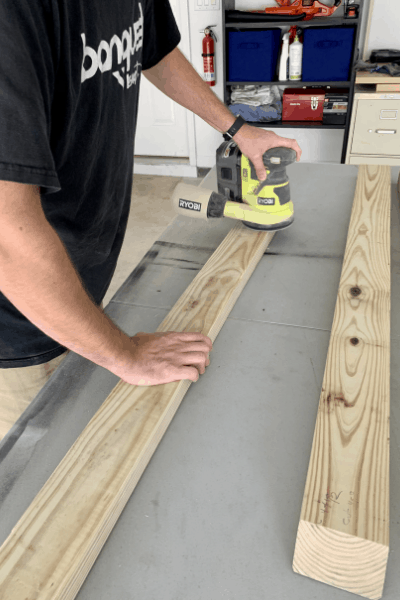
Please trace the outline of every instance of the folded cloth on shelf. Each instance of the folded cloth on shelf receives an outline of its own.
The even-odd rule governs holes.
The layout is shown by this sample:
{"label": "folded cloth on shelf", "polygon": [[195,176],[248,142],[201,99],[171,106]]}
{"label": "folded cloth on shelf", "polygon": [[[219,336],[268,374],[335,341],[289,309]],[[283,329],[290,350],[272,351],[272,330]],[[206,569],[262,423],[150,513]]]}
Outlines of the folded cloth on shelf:
{"label": "folded cloth on shelf", "polygon": [[231,91],[231,103],[241,103],[253,106],[258,106],[272,104],[281,99],[281,95],[277,86],[271,86],[244,85],[240,86],[232,86]]}
{"label": "folded cloth on shelf", "polygon": [[282,113],[282,105],[280,89],[276,86],[241,85],[243,86],[232,86],[231,95],[231,103],[228,108],[236,115],[240,115],[247,121],[257,122],[280,121]]}
{"label": "folded cloth on shelf", "polygon": [[281,121],[282,109],[282,104],[280,100],[275,103],[270,105],[252,106],[242,103],[237,103],[229,105],[229,108],[233,114],[243,117],[247,121],[258,122]]}

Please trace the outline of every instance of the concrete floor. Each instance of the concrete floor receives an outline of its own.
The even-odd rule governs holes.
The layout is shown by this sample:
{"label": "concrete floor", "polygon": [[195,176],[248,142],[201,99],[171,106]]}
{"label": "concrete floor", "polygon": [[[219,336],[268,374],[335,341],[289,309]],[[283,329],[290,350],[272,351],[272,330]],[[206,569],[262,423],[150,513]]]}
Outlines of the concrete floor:
{"label": "concrete floor", "polygon": [[199,169],[200,178],[189,178],[134,174],[131,210],[124,242],[115,273],[103,302],[105,307],[116,292],[153,244],[174,219],[176,215],[170,201],[173,190],[180,181],[193,185],[198,185],[210,169]]}

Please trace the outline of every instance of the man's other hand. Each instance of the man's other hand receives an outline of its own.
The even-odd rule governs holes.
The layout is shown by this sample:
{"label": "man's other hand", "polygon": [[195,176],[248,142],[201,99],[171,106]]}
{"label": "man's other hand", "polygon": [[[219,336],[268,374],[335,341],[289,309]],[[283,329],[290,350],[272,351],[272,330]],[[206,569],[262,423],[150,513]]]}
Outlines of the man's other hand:
{"label": "man's other hand", "polygon": [[130,346],[128,350],[128,360],[124,362],[123,366],[118,368],[118,375],[125,381],[133,385],[146,386],[162,384],[187,379],[195,382],[209,364],[209,353],[212,349],[212,342],[208,337],[200,333],[181,333],[173,332],[147,333],[141,332],[130,338]]}
{"label": "man's other hand", "polygon": [[242,152],[253,164],[256,171],[257,177],[260,182],[265,181],[267,174],[263,161],[263,156],[266,151],[272,148],[283,146],[283,147],[292,148],[296,153],[297,161],[300,161],[302,152],[296,140],[279,136],[272,131],[268,131],[246,124],[244,124],[233,138]]}

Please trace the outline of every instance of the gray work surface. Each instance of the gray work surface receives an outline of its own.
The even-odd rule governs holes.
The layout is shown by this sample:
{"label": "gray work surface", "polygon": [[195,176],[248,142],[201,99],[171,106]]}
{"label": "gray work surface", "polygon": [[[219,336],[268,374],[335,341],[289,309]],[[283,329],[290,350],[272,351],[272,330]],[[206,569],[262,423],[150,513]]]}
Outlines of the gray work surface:
{"label": "gray work surface", "polygon": [[[198,382],[192,385],[78,595],[78,600],[295,600],[355,598],[351,594],[293,573],[292,561],[344,251],[357,174],[356,166],[299,164],[289,167],[296,219],[290,228],[276,234],[214,343],[210,366]],[[70,355],[0,445],[0,543],[5,538],[119,379],[77,355]],[[173,221],[107,306],[107,312],[129,335],[139,331],[154,331],[233,225],[233,221],[221,220],[212,223],[181,217]],[[392,217],[391,492],[390,552],[384,595],[387,600],[398,600],[400,593],[400,406],[398,401],[400,380],[400,235],[398,202],[393,184]],[[216,189],[215,169],[211,171],[202,185]]]}

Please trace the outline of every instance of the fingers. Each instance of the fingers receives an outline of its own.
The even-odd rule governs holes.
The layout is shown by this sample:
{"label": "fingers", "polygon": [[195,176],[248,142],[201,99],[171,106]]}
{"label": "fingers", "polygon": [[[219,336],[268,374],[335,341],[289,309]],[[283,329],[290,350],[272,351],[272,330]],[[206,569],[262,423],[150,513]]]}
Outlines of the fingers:
{"label": "fingers", "polygon": [[155,382],[153,378],[149,378],[143,377],[133,382],[128,379],[123,379],[129,383],[134,383],[135,385],[142,386],[160,385],[171,382],[185,380],[189,380],[194,382],[198,381],[200,374],[197,368],[189,366],[183,366],[179,367],[171,368],[166,376],[160,378]]}
{"label": "fingers", "polygon": [[134,362],[130,374],[121,376],[131,383],[138,385],[154,385],[187,379],[191,381],[197,381],[200,374],[204,374],[206,368],[210,363],[209,354],[212,349],[212,340],[203,334],[195,332],[160,332],[149,334],[141,331],[132,337]]}
{"label": "fingers", "polygon": [[163,337],[167,336],[172,339],[187,343],[194,342],[200,343],[202,344],[190,349],[197,350],[203,350],[206,352],[212,351],[212,343],[211,339],[207,336],[201,333],[195,332],[177,332],[169,331],[167,332],[158,332],[150,334],[143,332],[138,332],[135,336],[146,336]]}
{"label": "fingers", "polygon": [[206,367],[210,364],[209,353],[212,349],[212,342],[209,338],[201,334],[193,334],[190,333],[184,334],[179,338],[186,344],[183,349],[183,358],[185,365],[195,365],[200,374],[204,374]]}
{"label": "fingers", "polygon": [[[267,177],[267,173],[264,166],[262,161],[260,161],[259,165],[254,164],[256,171],[257,178],[259,182],[263,182],[265,181]],[[257,193],[259,192],[254,192]]]}
{"label": "fingers", "polygon": [[193,365],[199,370],[200,374],[204,374],[207,360],[209,356],[201,352],[184,352],[182,355],[182,361],[185,366],[189,366]]}
{"label": "fingers", "polygon": [[302,151],[298,144],[296,140],[292,139],[286,138],[286,146],[292,148],[296,153],[296,158],[297,162],[300,161]]}
{"label": "fingers", "polygon": [[[301,157],[302,151],[297,142],[295,139],[281,137],[276,134],[274,134],[275,138],[271,146],[272,147],[281,146],[291,148],[296,152],[296,160],[299,161]],[[272,134],[274,132],[268,132]]]}
{"label": "fingers", "polygon": [[189,342],[204,342],[208,346],[211,351],[212,347],[212,343],[211,339],[203,334],[194,332],[183,332],[175,334],[181,339],[184,341]]}
{"label": "fingers", "polygon": [[190,380],[194,382],[197,382],[199,378],[199,371],[194,367],[185,366],[180,368],[178,372],[178,376],[177,380],[180,380],[185,379]]}
{"label": "fingers", "polygon": [[208,355],[212,350],[213,346],[210,338],[204,335],[199,333],[185,332],[175,333],[171,334],[171,338],[174,342],[178,342],[184,352],[203,352]]}
{"label": "fingers", "polygon": [[187,352],[201,352],[205,354],[206,355],[208,355],[211,350],[211,349],[207,343],[203,342],[190,342],[192,343],[188,343],[182,344],[182,351],[186,353]]}
{"label": "fingers", "polygon": [[295,140],[293,140],[294,142],[293,148],[296,152],[297,158],[297,162],[300,161],[301,155],[302,155],[302,151],[301,149]]}
{"label": "fingers", "polygon": [[[256,172],[257,179],[261,183],[265,181],[267,177],[267,173],[261,156],[261,158],[254,158],[252,162],[253,162]],[[296,162],[300,161],[302,151],[295,140],[290,139],[286,138],[280,138],[279,145],[285,147],[293,149],[296,153]],[[253,192],[257,194],[260,190],[260,186]]]}

